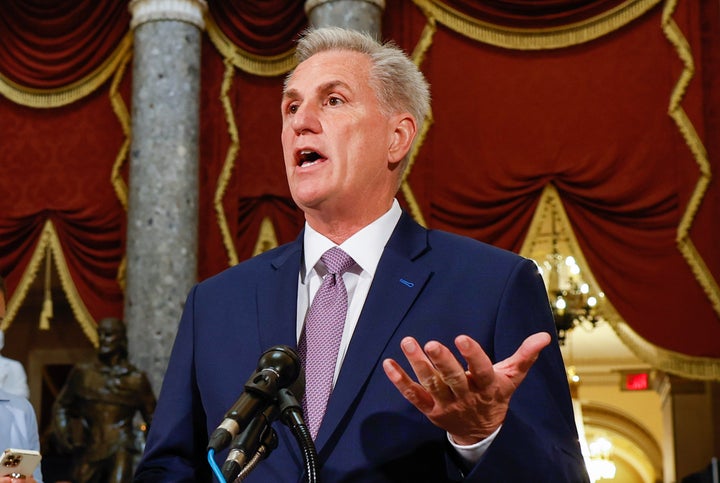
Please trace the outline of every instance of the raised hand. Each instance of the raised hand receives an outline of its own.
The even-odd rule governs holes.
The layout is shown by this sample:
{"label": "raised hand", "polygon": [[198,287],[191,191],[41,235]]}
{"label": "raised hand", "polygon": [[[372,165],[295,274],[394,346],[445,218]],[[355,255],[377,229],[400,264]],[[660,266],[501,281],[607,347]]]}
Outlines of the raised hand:
{"label": "raised hand", "polygon": [[542,350],[552,340],[548,333],[540,332],[527,337],[513,355],[493,365],[481,346],[466,334],[456,337],[455,344],[468,366],[464,368],[448,348],[436,341],[428,341],[423,349],[413,337],[406,337],[401,342],[401,347],[417,378],[417,383],[392,359],[383,360],[383,367],[387,376],[405,398],[437,426],[447,431],[457,445],[469,445],[479,442],[493,433],[504,421],[512,394],[523,380]]}

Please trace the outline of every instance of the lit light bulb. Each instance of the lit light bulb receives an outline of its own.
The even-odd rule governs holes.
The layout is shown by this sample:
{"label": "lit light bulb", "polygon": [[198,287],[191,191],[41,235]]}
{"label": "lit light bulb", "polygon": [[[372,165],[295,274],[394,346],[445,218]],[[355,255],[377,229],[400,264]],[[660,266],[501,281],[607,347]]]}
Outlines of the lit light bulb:
{"label": "lit light bulb", "polygon": [[603,455],[607,455],[611,451],[613,447],[612,443],[606,438],[602,437],[598,437],[589,444],[590,454],[593,456]]}

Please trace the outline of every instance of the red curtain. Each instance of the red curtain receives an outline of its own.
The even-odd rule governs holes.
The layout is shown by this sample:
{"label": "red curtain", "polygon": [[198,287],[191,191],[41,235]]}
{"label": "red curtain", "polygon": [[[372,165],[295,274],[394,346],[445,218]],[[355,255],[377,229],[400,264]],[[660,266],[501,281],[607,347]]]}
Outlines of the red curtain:
{"label": "red curtain", "polygon": [[489,0],[482,1],[471,0],[448,0],[443,2],[448,6],[472,18],[495,25],[522,28],[546,28],[555,26],[566,25],[588,19],[607,12],[618,5],[626,2],[626,0]]}
{"label": "red curtain", "polygon": [[[302,215],[293,204],[285,178],[280,140],[281,121],[279,105],[284,76],[267,77],[251,75],[232,68],[232,81],[227,94],[238,136],[236,157],[231,161],[232,168],[221,204],[229,234],[238,260],[248,259],[253,254],[262,222],[266,218],[272,223],[278,243],[283,243],[294,239],[302,227]],[[203,62],[201,102],[200,156],[201,164],[199,267],[199,278],[204,279],[228,267],[230,260],[221,231],[215,204],[215,199],[228,151],[231,145],[230,127],[221,100],[223,79],[226,69],[221,56],[208,40],[203,46],[202,56]]]}
{"label": "red curtain", "polygon": [[[613,305],[635,331],[655,346],[692,356],[720,357],[720,318],[714,297],[720,270],[720,238],[717,170],[720,149],[717,81],[720,67],[720,15],[715,1],[660,3],[643,15],[592,40],[561,48],[522,50],[494,46],[438,22],[421,65],[432,85],[434,119],[407,183],[427,224],[519,251],[542,191],[549,182],[556,186],[587,262]],[[7,275],[11,294],[23,273],[46,220],[53,222],[81,298],[95,318],[122,312],[122,294],[116,279],[123,252],[125,216],[111,172],[127,139],[110,99],[109,80],[66,106],[44,109],[26,107],[10,98],[0,97],[0,131],[3,137],[0,218],[0,272]],[[296,237],[303,218],[290,199],[282,168],[279,103],[284,75],[257,75],[232,66],[207,35],[202,45],[200,233],[199,278],[204,278],[253,253],[267,219],[279,244]],[[0,75],[25,89],[49,90],[86,82],[115,51],[129,27],[126,1],[64,0],[62,14],[41,2],[0,2],[4,46],[0,51]],[[288,52],[306,23],[300,0],[269,2],[210,2],[209,15],[227,39],[260,62]],[[483,2],[448,0],[443,4],[466,16],[502,27],[555,29],[602,14],[628,2],[615,1],[525,0]],[[426,30],[428,19],[418,2],[388,2],[383,19],[384,34],[412,53]],[[127,106],[130,87],[129,72],[120,78],[119,93]],[[670,23],[662,11],[672,4]]]}
{"label": "red curtain", "polygon": [[[523,51],[489,46],[439,25],[421,67],[432,85],[434,121],[408,180],[430,226],[460,233],[516,251],[521,247],[539,197],[547,182],[556,185],[587,262],[612,303],[632,329],[656,346],[694,356],[720,357],[720,320],[694,269],[675,242],[684,219],[700,201],[688,235],[712,278],[720,276],[717,182],[714,177],[701,200],[691,200],[701,184],[701,167],[677,123],[668,113],[672,96],[687,67],[662,28],[662,4],[629,24],[596,40],[560,49]],[[702,142],[718,127],[716,119],[708,119],[710,85],[717,80],[717,64],[705,67],[699,61],[708,60],[707,19],[693,4],[681,1],[672,17],[688,40],[696,68],[679,105]],[[420,11],[404,8],[403,47],[412,52],[427,21]],[[399,16],[389,15],[386,30],[393,33]],[[709,144],[710,162],[717,169],[716,145]]]}
{"label": "red curtain", "polygon": [[208,0],[208,9],[217,25],[234,45],[250,53],[260,56],[267,56],[278,55],[291,49],[300,31],[306,26],[307,22],[304,12],[304,2],[296,0],[247,0],[240,2],[231,2],[224,0]]}
{"label": "red curtain", "polygon": [[3,41],[0,50],[0,73],[25,88],[48,89],[66,86],[82,79],[91,73],[110,56],[128,30],[129,15],[126,1],[112,0],[99,2],[92,0],[59,0],[51,2],[37,0],[0,2],[0,30]]}
{"label": "red curtain", "polygon": [[81,298],[94,318],[122,314],[122,293],[116,280],[118,267],[123,255],[124,212],[110,182],[112,164],[125,138],[104,92],[99,92],[68,108],[47,110],[28,109],[0,98],[0,131],[4,136],[2,155],[3,174],[0,178],[0,191],[4,194],[0,200],[0,263],[11,293],[24,273],[46,220],[50,220],[55,227],[71,275]]}
{"label": "red curtain", "polygon": [[[0,30],[2,34],[0,53],[0,73],[7,84],[16,88],[0,99],[0,131],[2,137],[0,193],[0,272],[6,276],[11,295],[24,275],[47,220],[53,224],[70,275],[80,298],[93,318],[122,315],[122,291],[117,281],[118,269],[124,250],[123,242],[125,214],[111,182],[111,170],[126,138],[109,97],[109,81],[93,88],[94,75],[118,48],[129,29],[129,14],[126,1],[65,0],[58,2],[0,2]],[[72,84],[87,95],[76,94],[77,100],[66,106],[66,101],[53,98],[54,92]],[[47,103],[47,108],[40,109],[24,106],[25,95],[39,99],[38,104]],[[129,96],[129,78],[120,83],[118,95],[123,95],[126,103]]]}

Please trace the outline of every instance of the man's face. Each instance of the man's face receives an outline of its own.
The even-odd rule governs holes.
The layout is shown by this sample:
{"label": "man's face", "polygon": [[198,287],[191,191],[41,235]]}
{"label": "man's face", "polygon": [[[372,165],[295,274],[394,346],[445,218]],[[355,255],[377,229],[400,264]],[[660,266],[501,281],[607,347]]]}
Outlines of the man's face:
{"label": "man's face", "polygon": [[[397,190],[399,161],[408,149],[398,146],[408,130],[397,126],[407,124],[407,114],[387,115],[382,112],[376,95],[369,82],[370,61],[364,54],[348,51],[328,51],[314,55],[299,65],[290,78],[282,102],[282,141],[287,178],[293,198],[309,218],[316,216],[332,219],[354,220],[373,219],[387,210]],[[410,120],[413,136],[415,122]]]}

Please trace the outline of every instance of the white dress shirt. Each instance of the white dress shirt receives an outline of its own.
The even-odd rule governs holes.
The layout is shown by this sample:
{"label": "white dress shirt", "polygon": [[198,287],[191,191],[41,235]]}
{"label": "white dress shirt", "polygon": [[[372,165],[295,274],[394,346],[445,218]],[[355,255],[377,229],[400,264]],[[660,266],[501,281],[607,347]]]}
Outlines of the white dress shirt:
{"label": "white dress shirt", "polygon": [[[29,388],[27,382],[27,377],[23,365],[18,361],[0,355],[0,388],[12,394],[27,398],[29,397]],[[4,346],[4,332],[0,329],[0,351]],[[0,316],[0,321],[3,319]]]}
{"label": "white dress shirt", "polygon": [[[384,249],[402,214],[398,201],[394,200],[390,209],[382,216],[353,235],[339,246],[344,251],[353,258],[357,264],[343,274],[343,278],[348,294],[348,310],[338,355],[334,378],[335,383],[354,331],[366,299],[380,259]],[[327,250],[338,245],[316,231],[306,223],[304,234],[304,254],[299,276],[296,335],[299,340],[310,303],[328,271],[319,259]],[[478,461],[497,434],[499,430],[481,442],[468,446],[457,445],[448,434],[448,439],[461,457],[471,464]]]}
{"label": "white dress shirt", "polygon": [[[39,436],[35,412],[30,402],[24,397],[11,394],[0,389],[0,452],[10,448],[17,449],[27,449],[40,451]],[[43,483],[41,468],[39,464],[33,474],[38,483]]]}

